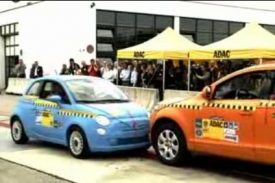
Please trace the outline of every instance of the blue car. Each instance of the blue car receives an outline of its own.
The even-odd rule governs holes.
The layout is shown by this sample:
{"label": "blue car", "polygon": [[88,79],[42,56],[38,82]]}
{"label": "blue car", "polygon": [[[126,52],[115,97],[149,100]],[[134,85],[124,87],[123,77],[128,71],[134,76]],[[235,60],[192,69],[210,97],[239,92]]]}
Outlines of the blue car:
{"label": "blue car", "polygon": [[66,146],[74,158],[85,158],[92,152],[109,152],[129,150],[147,150],[150,146],[148,134],[149,132],[149,112],[144,108],[133,102],[116,86],[110,82],[101,78],[85,76],[47,76],[32,81],[27,88],[25,93],[19,100],[17,105],[10,119],[11,131],[12,140],[17,144],[23,144],[28,142],[29,138],[32,138]]}

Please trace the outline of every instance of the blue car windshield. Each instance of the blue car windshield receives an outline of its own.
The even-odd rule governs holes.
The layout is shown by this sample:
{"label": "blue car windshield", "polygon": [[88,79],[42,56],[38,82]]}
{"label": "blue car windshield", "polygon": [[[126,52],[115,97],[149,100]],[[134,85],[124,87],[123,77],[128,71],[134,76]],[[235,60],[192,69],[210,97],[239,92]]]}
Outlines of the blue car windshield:
{"label": "blue car windshield", "polygon": [[69,80],[65,82],[77,102],[82,103],[91,103],[110,102],[128,102],[129,98],[116,86],[108,81],[106,81],[102,79],[94,79],[90,78],[92,79],[77,79]]}

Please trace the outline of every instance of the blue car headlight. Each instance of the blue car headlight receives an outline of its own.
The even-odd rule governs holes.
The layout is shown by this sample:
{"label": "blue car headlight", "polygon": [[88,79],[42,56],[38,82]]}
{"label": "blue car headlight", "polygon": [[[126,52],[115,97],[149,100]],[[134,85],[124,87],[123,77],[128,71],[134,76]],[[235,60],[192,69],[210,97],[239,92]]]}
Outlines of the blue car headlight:
{"label": "blue car headlight", "polygon": [[95,120],[99,125],[104,126],[108,126],[110,123],[110,121],[107,117],[103,116],[97,116],[96,115]]}

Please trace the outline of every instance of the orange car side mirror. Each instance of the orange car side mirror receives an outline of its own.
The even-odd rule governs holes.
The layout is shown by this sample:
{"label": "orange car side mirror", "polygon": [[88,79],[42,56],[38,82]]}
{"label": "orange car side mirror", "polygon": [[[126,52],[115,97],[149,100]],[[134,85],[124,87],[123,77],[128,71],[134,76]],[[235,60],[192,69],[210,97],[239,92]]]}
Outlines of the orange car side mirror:
{"label": "orange car side mirror", "polygon": [[209,84],[209,86],[205,86],[202,92],[203,97],[209,100],[210,98],[211,100],[212,88]]}

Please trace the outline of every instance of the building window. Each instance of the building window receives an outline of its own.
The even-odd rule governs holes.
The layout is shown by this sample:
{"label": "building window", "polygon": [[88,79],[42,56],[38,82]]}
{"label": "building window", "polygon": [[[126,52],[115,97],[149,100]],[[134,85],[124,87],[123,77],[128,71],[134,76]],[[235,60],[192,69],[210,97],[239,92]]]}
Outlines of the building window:
{"label": "building window", "polygon": [[243,28],[244,27],[244,23],[230,22],[229,25],[229,34],[231,35],[237,32]]}
{"label": "building window", "polygon": [[214,33],[221,33],[228,34],[228,32],[229,28],[227,27],[229,27],[228,22],[222,21],[214,21]]}
{"label": "building window", "polygon": [[190,41],[193,42],[195,41],[194,35],[190,34],[180,34]]}
{"label": "building window", "polygon": [[10,33],[10,26],[8,25],[6,26],[5,27],[5,35],[9,35]]}
{"label": "building window", "polygon": [[97,29],[97,37],[104,38],[111,38],[111,40],[114,36],[112,30]]}
{"label": "building window", "polygon": [[201,45],[205,45],[209,44],[213,42],[213,22],[210,20],[197,20],[197,27],[196,42]]}
{"label": "building window", "polygon": [[156,23],[155,28],[158,30],[163,30],[167,28],[168,27],[174,28],[173,27],[174,23],[174,19],[173,17],[161,16],[156,16]]}
{"label": "building window", "polygon": [[274,34],[275,34],[275,26],[273,25],[264,25],[263,27],[270,32]]}
{"label": "building window", "polygon": [[202,45],[206,45],[226,38],[232,34],[243,28],[244,24],[242,23],[237,22],[233,22],[214,20],[199,19],[191,18],[180,18],[180,34],[184,36],[190,40],[195,40],[196,43]]}
{"label": "building window", "polygon": [[110,28],[109,29],[105,28],[106,29],[97,29],[97,43],[114,43],[114,31],[115,33],[114,29]]}
{"label": "building window", "polygon": [[213,42],[216,42],[224,39],[228,37],[228,34],[219,33],[215,33],[214,35]]}
{"label": "building window", "polygon": [[117,13],[116,18],[117,16],[117,26],[128,27],[135,27],[136,22],[135,15],[136,14],[126,13]]}
{"label": "building window", "polygon": [[139,44],[149,40],[157,35],[158,34],[156,34],[154,29],[137,29],[136,38],[136,44]]}
{"label": "building window", "polygon": [[117,37],[116,48],[117,50],[125,48],[132,46],[134,46],[136,42],[135,40],[136,40],[135,28],[121,27],[117,27]]}
{"label": "building window", "polygon": [[18,23],[15,23],[11,24],[3,25],[0,27],[1,33],[0,35],[4,38],[5,56],[6,74],[6,78],[14,76],[12,71],[17,63],[18,65],[19,57],[19,40]]}
{"label": "building window", "polygon": [[197,23],[197,31],[200,32],[212,32],[213,25],[211,20],[198,20]]}
{"label": "building window", "polygon": [[201,32],[197,32],[196,38],[196,42],[201,45],[205,45],[209,44],[213,42],[213,38],[212,34],[213,36],[212,32],[210,33]]}
{"label": "building window", "polygon": [[154,22],[154,16],[152,15],[147,15],[137,14],[137,27],[140,28],[145,28],[152,29],[156,28],[154,26],[155,23]]}
{"label": "building window", "polygon": [[102,57],[106,58],[105,55],[109,55],[107,56],[111,58],[109,59],[115,59],[115,54],[113,50],[114,50],[115,36],[115,28],[109,27],[110,28],[106,28],[104,25],[104,28],[97,28],[97,55],[99,55]]}
{"label": "building window", "polygon": [[114,60],[114,48],[113,44],[107,43],[97,43],[97,56],[98,58],[102,58]]}
{"label": "building window", "polygon": [[196,19],[186,18],[180,18],[180,30],[186,32],[195,32],[196,30]]}
{"label": "building window", "polygon": [[18,27],[18,23],[17,23],[15,24],[14,25],[15,29],[14,30],[15,33],[18,33],[19,32]]}
{"label": "building window", "polygon": [[115,14],[114,12],[102,11],[98,10],[97,13],[96,17],[97,21],[97,24],[100,25],[115,26]]}
{"label": "building window", "polygon": [[2,25],[0,31],[1,34],[0,35],[3,36],[7,36],[18,35],[18,23],[14,23],[12,24]]}
{"label": "building window", "polygon": [[109,58],[115,61],[117,50],[133,46],[144,42],[152,38],[156,35],[161,32],[168,27],[173,27],[174,23],[174,18],[169,16],[162,16],[143,14],[132,13],[122,12],[113,12],[107,11],[97,10],[97,51],[96,56],[99,58]]}
{"label": "building window", "polygon": [[104,43],[98,43],[97,46],[98,51],[103,52],[113,52],[113,48],[112,44]]}
{"label": "building window", "polygon": [[10,25],[10,30],[11,32],[15,32],[15,25],[13,24]]}
{"label": "building window", "polygon": [[5,33],[5,26],[1,26],[1,30],[0,28],[1,32],[0,31],[1,35],[2,37]]}

